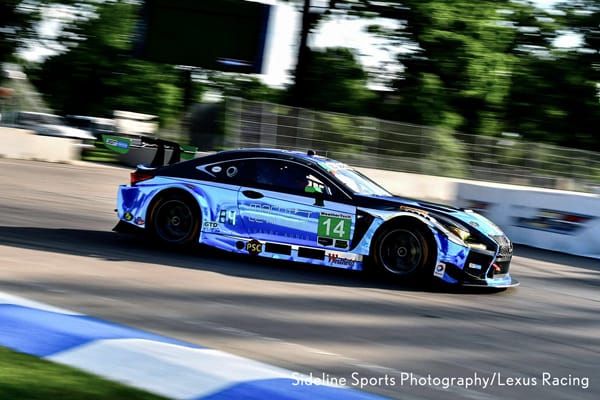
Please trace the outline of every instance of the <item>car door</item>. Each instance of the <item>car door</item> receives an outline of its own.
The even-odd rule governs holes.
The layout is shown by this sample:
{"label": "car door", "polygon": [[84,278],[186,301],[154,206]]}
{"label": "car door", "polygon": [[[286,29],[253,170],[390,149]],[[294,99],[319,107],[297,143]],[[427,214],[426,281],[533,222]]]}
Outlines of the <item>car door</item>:
{"label": "car door", "polygon": [[350,249],[356,218],[356,208],[347,202],[340,201],[337,191],[326,184],[326,179],[316,170],[291,160],[258,158],[246,163],[246,174],[238,193],[238,207],[239,215],[250,238],[268,242],[338,250]]}
{"label": "car door", "polygon": [[[216,239],[212,236],[226,236],[245,237],[247,233],[241,221],[238,217],[237,200],[237,195],[239,188],[239,184],[235,175],[230,171],[237,171],[239,167],[236,161],[222,161],[214,164],[206,165],[202,165],[196,168],[202,173],[209,176],[211,178],[202,180],[202,185],[195,189],[203,200],[203,218],[201,230],[205,242],[216,247],[221,247],[219,239]],[[217,242],[211,242],[212,238]]]}

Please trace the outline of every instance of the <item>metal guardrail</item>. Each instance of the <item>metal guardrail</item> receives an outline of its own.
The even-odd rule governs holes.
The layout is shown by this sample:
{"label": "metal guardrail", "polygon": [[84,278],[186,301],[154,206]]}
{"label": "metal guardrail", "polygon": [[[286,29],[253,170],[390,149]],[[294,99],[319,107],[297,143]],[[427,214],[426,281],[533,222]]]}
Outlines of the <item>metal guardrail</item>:
{"label": "metal guardrail", "polygon": [[236,98],[227,98],[226,103],[225,128],[226,134],[225,148],[251,147],[272,147],[294,150],[314,149],[319,153],[356,166],[476,180],[480,180],[595,193],[600,193],[600,153],[529,142],[514,134],[507,134],[500,137],[475,136],[429,127],[365,117],[315,111],[269,103],[252,101]]}

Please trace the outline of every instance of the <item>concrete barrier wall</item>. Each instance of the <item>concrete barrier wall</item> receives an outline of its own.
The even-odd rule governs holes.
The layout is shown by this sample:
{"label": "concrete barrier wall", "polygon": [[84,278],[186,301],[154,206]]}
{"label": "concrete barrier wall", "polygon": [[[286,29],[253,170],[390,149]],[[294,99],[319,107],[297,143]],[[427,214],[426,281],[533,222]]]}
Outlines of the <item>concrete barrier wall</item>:
{"label": "concrete barrier wall", "polygon": [[460,207],[476,209],[500,226],[514,242],[544,249],[600,259],[600,195],[515,186],[457,182],[457,196],[455,204]]}
{"label": "concrete barrier wall", "polygon": [[69,163],[80,159],[80,154],[79,141],[74,139],[37,135],[33,132],[28,130],[4,127],[0,127],[0,156],[8,158],[35,160],[54,162],[64,162]]}
{"label": "concrete barrier wall", "polygon": [[400,196],[418,199],[426,199],[430,201],[435,201],[448,204],[453,204],[456,198],[457,184],[458,180],[449,178],[392,171],[371,169],[367,168],[355,168],[365,175],[372,179],[391,192]]}

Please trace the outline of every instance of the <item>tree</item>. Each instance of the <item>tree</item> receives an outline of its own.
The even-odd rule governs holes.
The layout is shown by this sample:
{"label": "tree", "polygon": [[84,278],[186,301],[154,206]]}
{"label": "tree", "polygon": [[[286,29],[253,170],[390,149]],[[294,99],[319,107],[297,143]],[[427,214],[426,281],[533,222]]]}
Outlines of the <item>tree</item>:
{"label": "tree", "polygon": [[132,44],[131,37],[138,6],[128,1],[107,1],[101,3],[91,2],[94,6],[92,17],[65,27],[63,35],[59,39],[67,46],[68,50],[45,60],[39,67],[28,71],[36,85],[42,92],[53,109],[62,114],[76,114],[110,116],[113,110],[117,109],[158,115],[162,123],[173,121],[182,110],[183,91],[180,87],[179,74],[172,66],[151,63],[134,58],[130,55]]}
{"label": "tree", "polygon": [[333,13],[358,16],[358,15],[369,18],[379,15],[392,18],[398,18],[403,14],[402,7],[398,7],[400,2],[388,2],[365,0],[356,1],[354,0],[329,0],[326,6],[320,3],[319,8],[324,12],[314,12],[311,8],[312,4],[311,0],[287,0],[290,2],[296,2],[301,4],[302,19],[299,39],[297,61],[294,73],[294,82],[289,91],[289,103],[295,106],[307,106],[306,99],[310,94],[307,82],[310,65],[311,52],[308,46],[308,34],[317,27],[320,22]]}
{"label": "tree", "polygon": [[[325,15],[335,12],[342,15],[394,18],[402,22],[400,28],[394,31],[372,28],[372,32],[383,35],[402,49],[398,61],[403,67],[395,83],[395,91],[385,108],[378,110],[379,116],[451,129],[471,134],[498,135],[505,131],[515,131],[530,139],[586,148],[599,146],[593,132],[598,123],[598,88],[600,69],[600,0],[565,1],[551,9],[538,8],[534,1],[485,0],[472,7],[472,1],[416,0],[386,1],[356,0],[331,0]],[[581,48],[561,50],[555,48],[554,40],[566,32],[574,32],[582,37]]]}
{"label": "tree", "polygon": [[35,24],[39,19],[39,9],[33,4],[28,4],[20,0],[2,0],[0,3],[0,63],[11,60],[17,48],[23,45],[24,41],[33,34]]}
{"label": "tree", "polygon": [[505,106],[511,83],[510,79],[511,71],[516,61],[510,52],[516,32],[505,20],[505,14],[498,12],[502,6],[509,6],[509,2],[479,1],[477,7],[471,7],[472,2],[459,0],[451,2],[439,1],[407,1],[411,10],[402,38],[414,40],[416,51],[401,54],[400,61],[406,69],[396,82],[396,88],[401,96],[400,109],[403,115],[413,122],[458,130],[464,133],[494,135],[502,131],[502,119],[505,113]]}
{"label": "tree", "polygon": [[306,75],[304,80],[305,90],[304,105],[310,108],[358,115],[363,114],[367,111],[370,102],[375,96],[367,87],[367,75],[351,50],[344,48],[328,48],[321,51],[309,51]]}
{"label": "tree", "polygon": [[600,19],[600,0],[581,0],[558,5],[562,13],[555,15],[557,31],[580,35],[581,43],[575,47],[559,49],[549,45],[542,53],[538,48],[528,51],[522,47],[516,48],[520,62],[513,75],[513,82],[507,113],[507,129],[519,133],[526,139],[585,149],[600,150],[596,132],[600,122],[600,100],[599,96],[600,70],[600,31],[597,26]]}
{"label": "tree", "polygon": [[265,101],[274,103],[281,102],[283,95],[282,90],[272,88],[264,84],[256,77],[243,74],[219,72],[217,71],[210,71],[208,75],[209,84],[216,87],[225,97],[238,97],[254,101]]}

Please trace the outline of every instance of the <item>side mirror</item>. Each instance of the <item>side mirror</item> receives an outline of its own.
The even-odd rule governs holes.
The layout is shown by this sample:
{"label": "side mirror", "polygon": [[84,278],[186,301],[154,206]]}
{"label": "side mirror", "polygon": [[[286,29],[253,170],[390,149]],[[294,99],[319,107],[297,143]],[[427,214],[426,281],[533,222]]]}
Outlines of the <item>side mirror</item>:
{"label": "side mirror", "polygon": [[313,205],[318,206],[324,206],[324,201],[325,195],[321,192],[314,192],[315,204]]}
{"label": "side mirror", "polygon": [[310,193],[315,199],[315,204],[313,205],[320,206],[324,206],[324,200],[327,195],[331,196],[331,189],[322,183],[309,180],[308,184],[304,188],[305,193]]}

